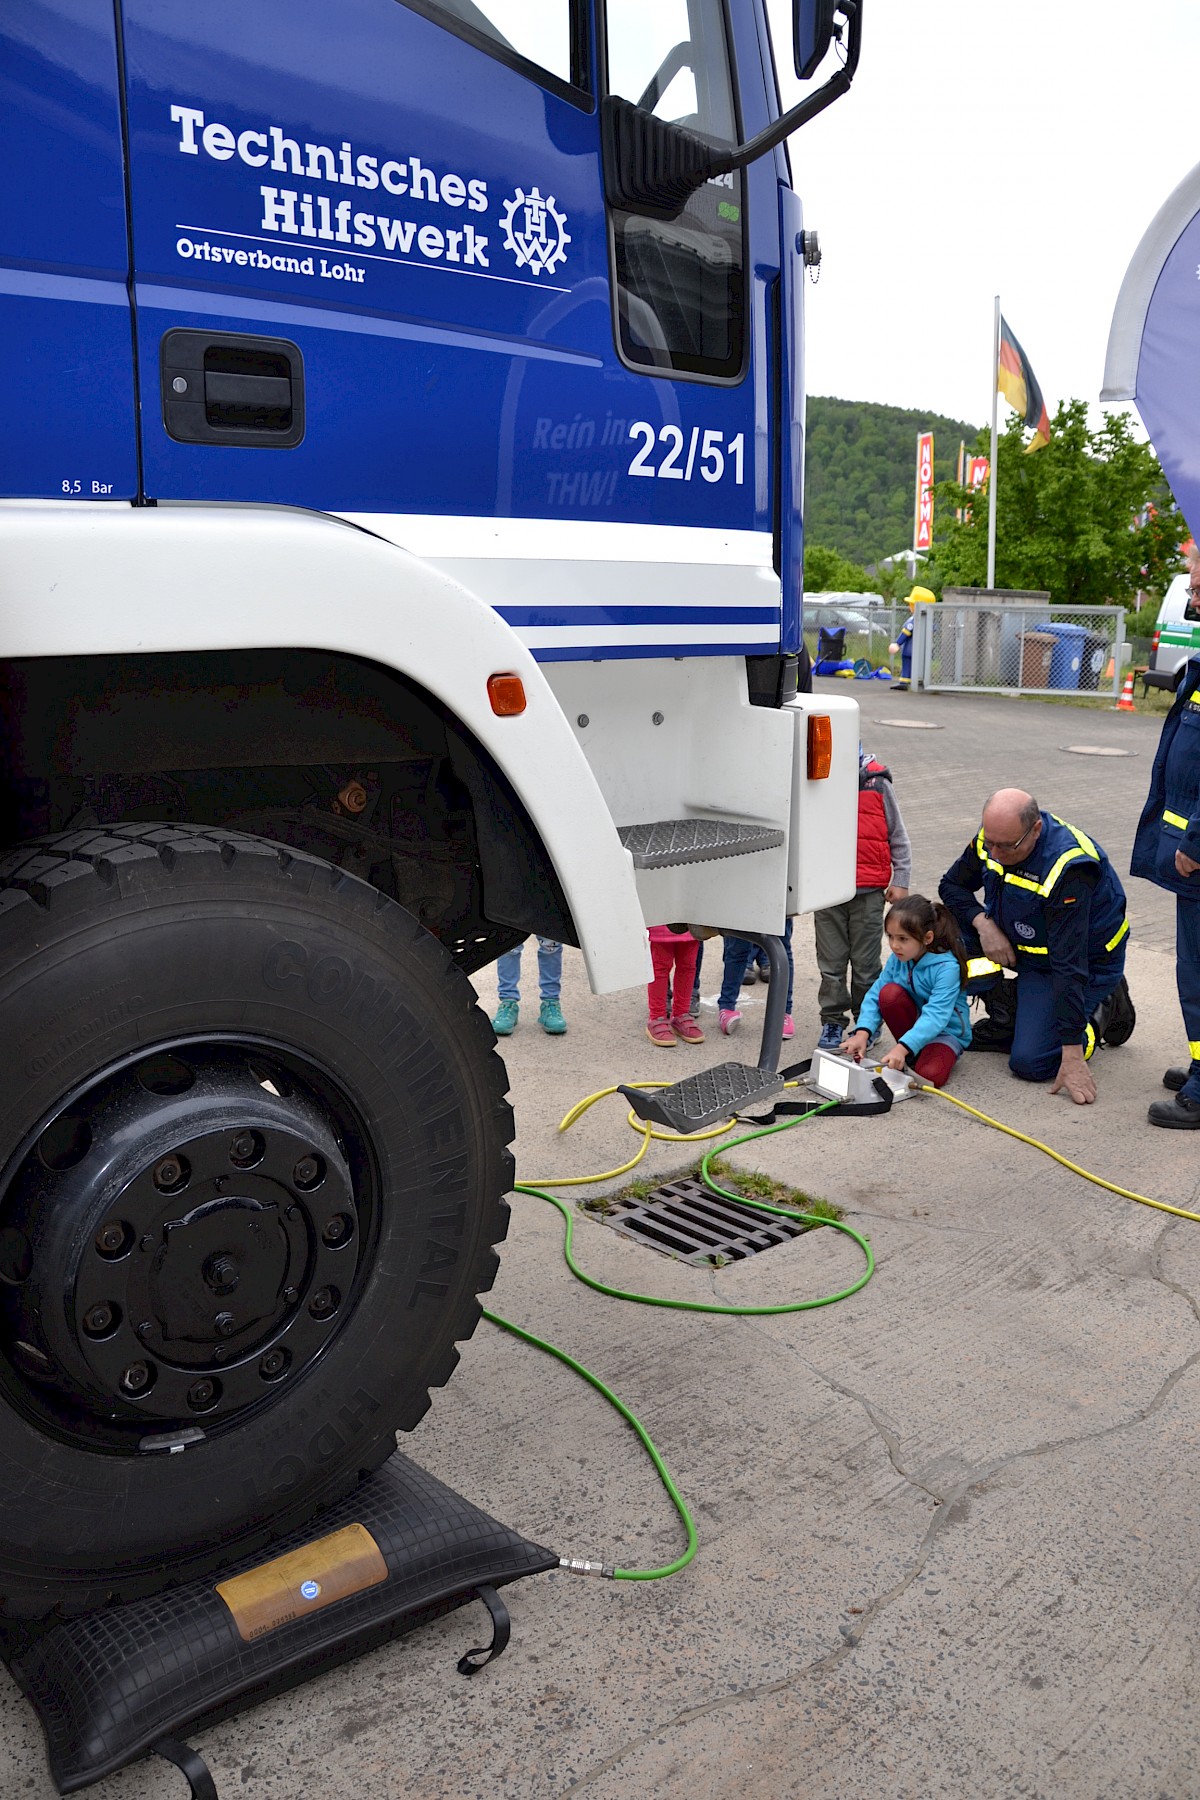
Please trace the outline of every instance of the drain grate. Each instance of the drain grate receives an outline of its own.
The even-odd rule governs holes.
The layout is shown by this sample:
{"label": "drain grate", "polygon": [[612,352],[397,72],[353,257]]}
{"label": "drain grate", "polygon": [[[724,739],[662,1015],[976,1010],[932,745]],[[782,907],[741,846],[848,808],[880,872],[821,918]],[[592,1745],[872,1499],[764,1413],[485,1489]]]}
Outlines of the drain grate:
{"label": "drain grate", "polygon": [[710,1265],[717,1257],[726,1262],[742,1260],[794,1239],[808,1228],[803,1224],[716,1196],[697,1179],[687,1178],[663,1184],[644,1200],[614,1199],[604,1221],[617,1231],[635,1241],[697,1265]]}

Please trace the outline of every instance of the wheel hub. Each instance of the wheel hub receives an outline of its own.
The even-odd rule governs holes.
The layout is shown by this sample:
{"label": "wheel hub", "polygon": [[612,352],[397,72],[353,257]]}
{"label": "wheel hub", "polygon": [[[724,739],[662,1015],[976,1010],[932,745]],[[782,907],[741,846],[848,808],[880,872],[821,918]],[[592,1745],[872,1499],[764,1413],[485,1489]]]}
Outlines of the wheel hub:
{"label": "wheel hub", "polygon": [[205,1046],[152,1057],[97,1083],[45,1126],[0,1205],[0,1336],[12,1368],[36,1402],[50,1406],[82,1436],[129,1435],[138,1422],[213,1425],[261,1399],[269,1385],[292,1380],[319,1355],[349,1309],[365,1231],[361,1203],[337,1116],[311,1086],[247,1049]]}

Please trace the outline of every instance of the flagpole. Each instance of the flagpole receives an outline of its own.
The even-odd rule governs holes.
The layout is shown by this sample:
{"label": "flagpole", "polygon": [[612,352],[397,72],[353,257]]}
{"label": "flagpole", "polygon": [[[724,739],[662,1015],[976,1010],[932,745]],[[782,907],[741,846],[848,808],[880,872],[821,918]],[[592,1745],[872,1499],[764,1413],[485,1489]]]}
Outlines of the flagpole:
{"label": "flagpole", "polygon": [[1000,302],[998,294],[994,301],[994,318],[992,372],[992,404],[989,481],[987,574],[987,589],[995,588],[995,555],[997,474],[998,379],[1000,344]]}

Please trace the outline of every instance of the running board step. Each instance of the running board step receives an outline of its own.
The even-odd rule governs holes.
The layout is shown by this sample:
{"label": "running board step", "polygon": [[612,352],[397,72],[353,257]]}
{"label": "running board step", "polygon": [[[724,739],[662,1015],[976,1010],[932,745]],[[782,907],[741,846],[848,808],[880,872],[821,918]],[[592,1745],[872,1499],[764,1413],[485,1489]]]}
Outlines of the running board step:
{"label": "running board step", "polygon": [[694,817],[617,828],[620,841],[631,852],[635,869],[653,869],[680,866],[773,849],[785,843],[783,830],[733,820]]}
{"label": "running board step", "polygon": [[716,1066],[685,1078],[667,1089],[651,1090],[621,1084],[619,1091],[627,1098],[638,1117],[666,1127],[680,1134],[689,1134],[730,1118],[743,1107],[770,1099],[785,1088],[785,1080],[782,1074],[731,1062]]}

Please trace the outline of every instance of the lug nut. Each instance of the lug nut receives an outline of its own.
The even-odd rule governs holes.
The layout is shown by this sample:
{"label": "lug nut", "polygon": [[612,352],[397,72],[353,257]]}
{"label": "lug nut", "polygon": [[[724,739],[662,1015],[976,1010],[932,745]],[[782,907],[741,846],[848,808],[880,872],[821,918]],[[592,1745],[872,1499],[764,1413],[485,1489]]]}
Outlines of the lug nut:
{"label": "lug nut", "polygon": [[324,1175],[324,1165],[319,1157],[310,1154],[303,1157],[296,1164],[293,1171],[293,1184],[302,1191],[306,1191],[316,1187]]}
{"label": "lug nut", "polygon": [[343,1214],[336,1214],[327,1224],[322,1233],[323,1242],[327,1245],[333,1247],[345,1242],[350,1230],[350,1220]]}
{"label": "lug nut", "polygon": [[200,1410],[210,1405],[216,1396],[216,1385],[210,1378],[200,1378],[188,1388],[187,1399],[189,1406],[196,1410]]}
{"label": "lug nut", "polygon": [[244,1130],[235,1134],[230,1147],[230,1160],[236,1166],[242,1168],[250,1168],[261,1159],[264,1147],[263,1142],[258,1133],[250,1130]]}
{"label": "lug nut", "polygon": [[151,1378],[149,1365],[142,1360],[126,1366],[120,1378],[120,1386],[128,1393],[138,1393],[148,1386]]}
{"label": "lug nut", "polygon": [[226,1310],[216,1315],[214,1322],[215,1328],[220,1335],[227,1337],[233,1334],[236,1329],[236,1322],[233,1314]]}
{"label": "lug nut", "polygon": [[335,1290],[327,1287],[318,1290],[314,1293],[309,1304],[309,1311],[312,1316],[319,1319],[328,1316],[334,1309],[337,1303]]}
{"label": "lug nut", "polygon": [[286,1368],[288,1361],[287,1353],[282,1348],[276,1348],[266,1352],[260,1360],[259,1368],[260,1374],[264,1379],[270,1380],[278,1377]]}
{"label": "lug nut", "polygon": [[299,1297],[298,1289],[293,1286],[283,1288],[281,1297],[285,1304],[293,1306]]}
{"label": "lug nut", "polygon": [[160,1191],[167,1192],[173,1191],[184,1184],[187,1177],[188,1169],[185,1159],[180,1156],[168,1155],[155,1166],[152,1177],[154,1184]]}
{"label": "lug nut", "polygon": [[95,1241],[96,1248],[102,1256],[117,1256],[124,1248],[126,1241],[126,1229],[120,1222],[110,1221],[103,1225],[97,1234]]}
{"label": "lug nut", "polygon": [[106,1303],[98,1303],[89,1309],[83,1319],[84,1331],[93,1336],[101,1336],[109,1330],[113,1323],[114,1315],[112,1307]]}

